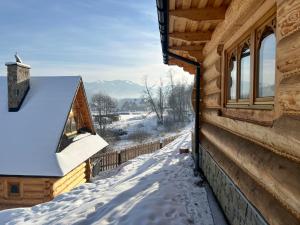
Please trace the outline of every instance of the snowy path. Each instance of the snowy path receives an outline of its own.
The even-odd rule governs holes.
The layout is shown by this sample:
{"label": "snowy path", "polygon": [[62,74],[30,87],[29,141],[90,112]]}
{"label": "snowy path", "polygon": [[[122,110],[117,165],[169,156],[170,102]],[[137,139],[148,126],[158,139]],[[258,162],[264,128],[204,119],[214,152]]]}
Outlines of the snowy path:
{"label": "snowy path", "polygon": [[209,206],[205,189],[194,184],[200,179],[193,176],[193,162],[191,156],[187,155],[179,155],[178,150],[181,145],[190,145],[190,134],[185,134],[157,152],[139,157],[124,164],[115,170],[103,173],[95,179],[94,183],[84,184],[70,192],[62,195],[50,202],[46,203],[30,208],[25,208],[0,211],[0,224],[78,224],[76,225],[97,224],[149,225],[156,224],[165,225],[169,224],[177,225],[198,224],[209,225],[214,224]]}

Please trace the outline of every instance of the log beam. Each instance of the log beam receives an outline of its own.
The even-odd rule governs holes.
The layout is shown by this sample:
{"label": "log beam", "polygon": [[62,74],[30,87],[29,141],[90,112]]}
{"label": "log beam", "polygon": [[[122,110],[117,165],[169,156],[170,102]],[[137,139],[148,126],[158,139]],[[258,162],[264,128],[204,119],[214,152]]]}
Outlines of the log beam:
{"label": "log beam", "polygon": [[170,46],[169,49],[172,50],[187,51],[202,51],[204,47],[203,45],[191,45],[187,46]]}
{"label": "log beam", "polygon": [[181,9],[173,10],[169,11],[169,15],[172,16],[177,17],[184,18],[195,21],[215,21],[224,20],[225,18],[226,7],[213,8],[209,7],[207,8],[199,8],[185,9]]}
{"label": "log beam", "polygon": [[196,60],[199,62],[201,62],[205,59],[204,58],[202,51],[188,51],[188,54],[193,57],[197,59]]}
{"label": "log beam", "polygon": [[183,70],[190,73],[191,74],[195,74],[195,66],[189,65],[191,64],[186,63],[174,58],[170,58],[169,61],[169,63],[167,64],[172,65],[178,66],[182,68],[183,68]]}
{"label": "log beam", "polygon": [[211,32],[174,32],[169,34],[169,38],[174,39],[190,42],[193,41],[202,42],[206,42],[210,41],[211,37]]}

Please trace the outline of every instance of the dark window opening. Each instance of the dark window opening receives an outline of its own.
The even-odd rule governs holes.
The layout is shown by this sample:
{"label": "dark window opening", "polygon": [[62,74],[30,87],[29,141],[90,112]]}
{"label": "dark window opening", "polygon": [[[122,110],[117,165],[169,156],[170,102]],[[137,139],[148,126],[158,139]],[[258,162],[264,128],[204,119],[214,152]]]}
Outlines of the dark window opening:
{"label": "dark window opening", "polygon": [[18,183],[8,183],[8,194],[9,196],[18,197],[20,196],[20,184]]}

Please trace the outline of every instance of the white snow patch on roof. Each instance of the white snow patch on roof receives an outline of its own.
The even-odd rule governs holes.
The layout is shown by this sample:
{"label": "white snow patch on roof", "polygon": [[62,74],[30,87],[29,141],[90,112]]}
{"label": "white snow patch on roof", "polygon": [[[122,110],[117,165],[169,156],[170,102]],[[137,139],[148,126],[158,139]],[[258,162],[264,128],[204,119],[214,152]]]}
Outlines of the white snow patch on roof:
{"label": "white snow patch on roof", "polygon": [[[55,153],[74,97],[81,78],[78,76],[62,76],[58,77],[31,77],[30,82],[30,89],[19,111],[17,112],[8,112],[7,93],[7,77],[0,77],[0,122],[1,126],[0,133],[0,175],[7,175],[42,176],[63,176],[77,165],[85,160],[89,156],[99,150],[103,147],[103,140],[98,136],[90,137],[85,140],[85,143],[95,143],[95,146],[87,151],[85,156],[80,159],[75,157],[79,150],[65,153]],[[79,142],[73,145],[69,147],[75,149]],[[69,156],[73,161],[67,161]],[[85,147],[82,151],[86,150]]]}

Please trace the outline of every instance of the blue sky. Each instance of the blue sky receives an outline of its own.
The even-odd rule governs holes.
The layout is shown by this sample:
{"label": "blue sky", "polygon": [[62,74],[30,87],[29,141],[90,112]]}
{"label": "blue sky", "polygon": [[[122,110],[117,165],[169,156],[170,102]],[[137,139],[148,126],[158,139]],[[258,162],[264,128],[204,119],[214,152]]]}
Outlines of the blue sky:
{"label": "blue sky", "polygon": [[[160,44],[155,0],[33,0],[2,0],[0,10],[0,26],[1,30],[0,41],[0,75],[6,75],[5,62],[14,60],[13,55],[17,51],[25,63],[29,64],[33,67],[31,73],[33,76],[40,75],[82,75],[85,81],[124,79],[141,83],[146,74],[151,80],[157,80],[161,77],[166,78],[168,67],[163,65]],[[178,68],[173,68],[178,79],[187,79],[191,80],[192,76],[188,75]]]}

